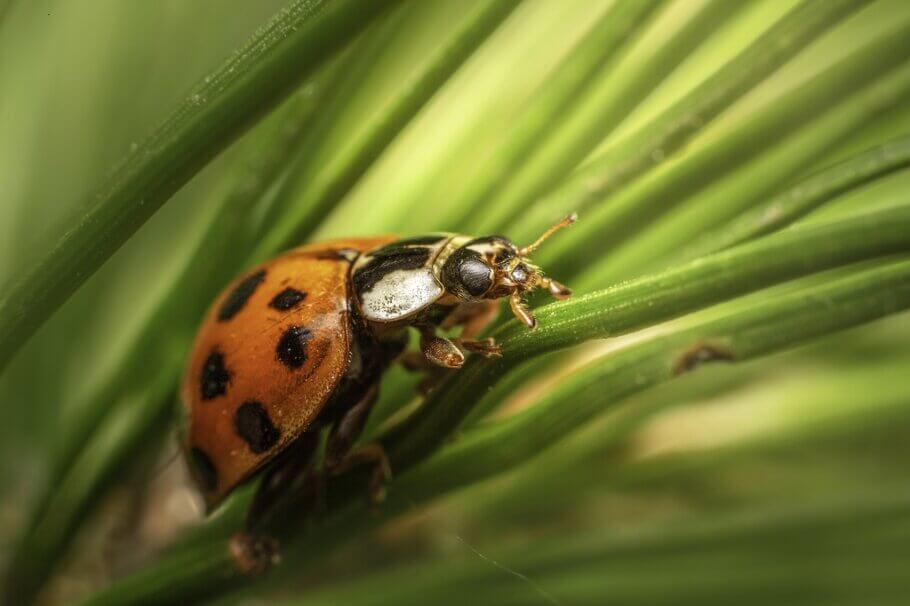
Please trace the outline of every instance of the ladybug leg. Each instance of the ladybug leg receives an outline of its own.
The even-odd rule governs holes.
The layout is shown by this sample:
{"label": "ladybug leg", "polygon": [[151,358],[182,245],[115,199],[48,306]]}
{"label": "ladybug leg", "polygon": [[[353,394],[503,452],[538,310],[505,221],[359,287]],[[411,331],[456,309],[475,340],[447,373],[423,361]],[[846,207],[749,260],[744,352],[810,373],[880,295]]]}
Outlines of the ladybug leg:
{"label": "ladybug leg", "polygon": [[376,463],[369,487],[371,502],[378,503],[384,495],[384,486],[391,474],[388,460],[378,445],[369,445],[350,451],[365,426],[369,412],[378,398],[378,384],[373,384],[353,406],[344,411],[330,429],[325,449],[323,465],[313,465],[314,455],[320,444],[320,431],[307,431],[270,467],[257,492],[247,517],[247,528],[251,536],[260,536],[267,528],[280,527],[297,519],[321,513],[325,508],[327,477],[338,474],[364,463]]}
{"label": "ladybug leg", "polygon": [[435,335],[435,328],[431,326],[420,326],[418,329],[421,335],[420,344],[421,350],[425,358],[432,363],[443,368],[456,369],[461,367],[464,362],[464,355],[454,343],[449,339]]}
{"label": "ladybug leg", "polygon": [[461,305],[446,319],[446,323],[453,319],[452,327],[461,323],[463,329],[456,343],[466,350],[488,357],[501,357],[501,349],[492,338],[477,340],[473,338],[479,334],[491,324],[499,314],[499,303],[495,299],[481,302],[475,303],[468,303]]}
{"label": "ladybug leg", "polygon": [[338,475],[362,464],[373,464],[373,469],[369,489],[370,501],[375,504],[385,499],[385,483],[391,478],[391,465],[381,445],[377,443],[366,444],[352,451],[351,448],[361,434],[370,411],[378,398],[378,385],[373,385],[357,404],[350,408],[344,414],[330,433],[326,451],[325,468],[328,475]]}
{"label": "ladybug leg", "polygon": [[422,325],[416,326],[421,335],[421,350],[425,359],[437,366],[452,369],[460,368],[464,362],[464,356],[461,349],[481,354],[487,357],[501,356],[501,351],[492,338],[476,340],[473,337],[483,331],[497,316],[499,307],[495,300],[486,301],[466,303],[458,306],[447,316],[441,325],[441,329],[449,329],[458,326],[463,326],[460,336],[453,340],[436,335],[435,328],[431,325]]}
{"label": "ladybug leg", "polygon": [[429,360],[422,352],[414,351],[404,352],[397,360],[408,372],[416,372],[423,373],[423,377],[417,386],[418,393],[422,396],[426,397],[430,392],[447,374],[447,369],[439,366]]}
{"label": "ladybug leg", "polygon": [[270,537],[242,532],[237,532],[229,539],[229,551],[235,567],[243,574],[251,577],[260,575],[274,565],[280,563],[280,558],[278,541]]}
{"label": "ladybug leg", "polygon": [[406,370],[410,372],[420,372],[430,370],[434,367],[422,352],[414,351],[407,351],[398,357],[397,362]]}
{"label": "ladybug leg", "polygon": [[275,461],[269,466],[255,495],[247,514],[246,527],[253,530],[261,527],[276,510],[276,505],[281,503],[291,495],[295,496],[295,502],[301,503],[306,502],[306,509],[317,509],[322,497],[320,490],[322,477],[319,471],[312,468],[313,456],[319,444],[319,431],[309,431],[304,433]]}
{"label": "ladybug leg", "polygon": [[488,338],[480,340],[464,340],[460,338],[456,341],[465,349],[488,358],[497,357],[501,357],[502,353],[501,347],[497,344],[493,338]]}
{"label": "ladybug leg", "polygon": [[435,364],[428,359],[423,352],[415,351],[408,351],[401,355],[397,360],[406,371],[417,373],[421,373],[424,375],[417,386],[417,391],[421,396],[426,397],[435,386],[448,374],[448,370]]}
{"label": "ladybug leg", "polygon": [[327,468],[332,469],[338,466],[348,453],[364,428],[368,415],[378,396],[378,384],[372,386],[355,405],[349,408],[341,417],[332,429],[327,445],[325,459]]}
{"label": "ladybug leg", "polygon": [[373,442],[358,448],[351,452],[335,466],[331,470],[332,475],[337,475],[363,464],[369,464],[373,466],[369,487],[369,494],[370,502],[375,505],[384,501],[386,496],[386,485],[392,476],[391,465],[387,455],[381,444]]}
{"label": "ladybug leg", "polygon": [[463,326],[459,337],[451,340],[437,335],[435,326],[431,324],[419,324],[414,326],[421,334],[421,352],[407,352],[398,359],[407,370],[426,372],[427,376],[417,388],[424,397],[445,375],[444,369],[458,369],[464,364],[464,355],[462,349],[490,357],[502,355],[500,349],[492,338],[477,340],[472,338],[484,330],[498,315],[499,306],[495,300],[459,304],[445,319],[440,326],[443,330]]}

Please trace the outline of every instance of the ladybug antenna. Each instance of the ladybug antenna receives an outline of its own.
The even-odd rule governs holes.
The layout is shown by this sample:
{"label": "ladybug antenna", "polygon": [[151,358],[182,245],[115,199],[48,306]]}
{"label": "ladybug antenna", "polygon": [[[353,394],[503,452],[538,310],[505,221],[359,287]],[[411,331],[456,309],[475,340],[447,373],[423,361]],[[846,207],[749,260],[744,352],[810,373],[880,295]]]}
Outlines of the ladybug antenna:
{"label": "ladybug antenna", "polygon": [[573,212],[548,229],[530,245],[519,249],[519,255],[523,257],[530,255],[534,251],[546,240],[556,232],[563,228],[567,227],[577,220],[577,213]]}

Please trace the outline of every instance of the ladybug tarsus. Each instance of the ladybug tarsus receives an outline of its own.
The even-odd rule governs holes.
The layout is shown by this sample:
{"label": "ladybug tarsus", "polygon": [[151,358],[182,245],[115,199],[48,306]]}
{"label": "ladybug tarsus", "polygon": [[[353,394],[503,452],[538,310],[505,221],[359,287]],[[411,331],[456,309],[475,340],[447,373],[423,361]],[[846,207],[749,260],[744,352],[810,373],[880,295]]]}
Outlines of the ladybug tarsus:
{"label": "ladybug tarsus", "polygon": [[259,576],[275,565],[280,564],[279,542],[271,537],[243,532],[237,532],[230,538],[229,549],[236,569],[245,576]]}
{"label": "ladybug tarsus", "polygon": [[457,341],[458,345],[464,349],[483,356],[487,358],[494,358],[502,356],[502,348],[497,344],[493,338],[488,338],[480,340],[466,340],[459,338]]}

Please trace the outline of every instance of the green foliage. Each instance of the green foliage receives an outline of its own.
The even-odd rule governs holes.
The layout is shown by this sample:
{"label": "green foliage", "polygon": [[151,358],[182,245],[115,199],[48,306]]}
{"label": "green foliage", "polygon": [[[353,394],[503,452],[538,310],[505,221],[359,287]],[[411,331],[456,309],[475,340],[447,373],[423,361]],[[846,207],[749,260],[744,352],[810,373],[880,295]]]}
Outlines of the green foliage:
{"label": "green foliage", "polygon": [[[910,409],[907,308],[910,304],[910,8],[901,0],[832,0],[402,1],[326,0],[250,3],[70,3],[0,3],[0,283],[0,399],[3,403],[0,540],[7,602],[120,604],[236,601],[251,595],[279,603],[446,603],[469,593],[477,603],[899,603],[904,595],[908,504],[903,469]],[[414,377],[396,368],[387,375],[368,435],[384,444],[396,473],[378,516],[366,504],[363,469],[329,480],[325,511],[314,513],[291,498],[265,525],[281,541],[282,565],[259,577],[245,576],[234,563],[228,539],[241,525],[256,482],[238,489],[211,517],[202,520],[175,451],[181,412],[176,390],[195,327],[214,295],[240,270],[299,242],[339,236],[450,230],[505,233],[524,243],[572,209],[582,218],[541,248],[534,261],[578,293],[569,302],[532,301],[540,326],[532,332],[505,316],[491,332],[504,348],[499,360],[473,358],[422,399]]]}
{"label": "green foliage", "polygon": [[392,4],[341,0],[324,8],[319,0],[301,0],[290,4],[217,70],[194,89],[188,98],[154,133],[136,147],[101,188],[90,207],[38,264],[10,286],[0,300],[0,369],[28,336],[175,192],[253,122],[292,91],[293,87]]}

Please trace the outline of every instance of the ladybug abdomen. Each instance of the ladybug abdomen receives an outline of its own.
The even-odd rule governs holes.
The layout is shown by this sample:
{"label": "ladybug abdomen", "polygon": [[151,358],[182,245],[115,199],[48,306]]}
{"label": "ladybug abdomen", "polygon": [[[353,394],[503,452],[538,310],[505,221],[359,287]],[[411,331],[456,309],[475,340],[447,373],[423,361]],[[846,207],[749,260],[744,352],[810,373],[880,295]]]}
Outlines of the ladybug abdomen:
{"label": "ladybug abdomen", "polygon": [[389,240],[385,238],[334,242],[299,248],[250,271],[230,284],[209,310],[196,338],[181,392],[188,409],[189,421],[185,446],[195,476],[210,506],[218,502],[234,487],[263,466],[307,430],[333,395],[348,369],[352,340],[348,271],[352,256]]}

